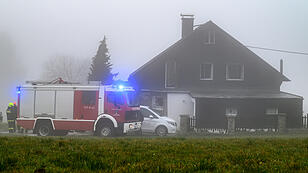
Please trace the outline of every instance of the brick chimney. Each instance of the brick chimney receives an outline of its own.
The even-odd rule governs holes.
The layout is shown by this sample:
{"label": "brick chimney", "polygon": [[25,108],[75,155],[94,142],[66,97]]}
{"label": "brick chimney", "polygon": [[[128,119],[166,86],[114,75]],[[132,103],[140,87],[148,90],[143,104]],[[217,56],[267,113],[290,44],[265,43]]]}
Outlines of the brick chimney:
{"label": "brick chimney", "polygon": [[194,19],[194,15],[188,14],[181,14],[182,24],[182,38],[183,38],[189,35],[193,32]]}

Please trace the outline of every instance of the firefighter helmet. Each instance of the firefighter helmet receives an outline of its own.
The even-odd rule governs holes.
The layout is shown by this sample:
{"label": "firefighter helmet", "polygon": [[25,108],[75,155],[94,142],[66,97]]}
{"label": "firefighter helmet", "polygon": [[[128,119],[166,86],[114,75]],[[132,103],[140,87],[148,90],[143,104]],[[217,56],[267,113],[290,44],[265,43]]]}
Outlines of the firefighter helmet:
{"label": "firefighter helmet", "polygon": [[11,101],[9,104],[9,107],[15,106],[14,105]]}

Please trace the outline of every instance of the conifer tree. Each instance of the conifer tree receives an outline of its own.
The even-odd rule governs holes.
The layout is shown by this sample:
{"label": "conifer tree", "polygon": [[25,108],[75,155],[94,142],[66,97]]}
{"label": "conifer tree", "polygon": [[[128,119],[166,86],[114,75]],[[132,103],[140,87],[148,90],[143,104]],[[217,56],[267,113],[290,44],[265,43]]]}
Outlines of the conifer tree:
{"label": "conifer tree", "polygon": [[110,61],[110,57],[106,42],[106,38],[105,35],[103,41],[101,41],[97,52],[95,56],[92,59],[92,63],[90,68],[90,72],[88,78],[89,81],[101,81],[102,84],[108,84],[112,83],[114,75],[115,76],[117,75],[111,73],[112,68],[112,64]]}

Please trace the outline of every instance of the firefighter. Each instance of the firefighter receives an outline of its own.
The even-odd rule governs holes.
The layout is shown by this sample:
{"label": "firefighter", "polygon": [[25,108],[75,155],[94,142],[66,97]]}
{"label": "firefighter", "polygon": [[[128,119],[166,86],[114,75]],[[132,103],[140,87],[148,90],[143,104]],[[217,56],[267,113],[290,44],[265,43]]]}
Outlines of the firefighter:
{"label": "firefighter", "polygon": [[8,126],[9,133],[13,133],[14,132],[14,128],[15,122],[14,124],[13,109],[14,105],[13,103],[9,103],[8,107],[6,111],[7,116]]}
{"label": "firefighter", "polygon": [[23,131],[20,126],[16,124],[17,114],[17,107],[16,102],[12,103],[14,104],[13,109],[14,124],[14,132],[16,132],[16,125],[17,127],[17,131],[18,133],[22,133]]}

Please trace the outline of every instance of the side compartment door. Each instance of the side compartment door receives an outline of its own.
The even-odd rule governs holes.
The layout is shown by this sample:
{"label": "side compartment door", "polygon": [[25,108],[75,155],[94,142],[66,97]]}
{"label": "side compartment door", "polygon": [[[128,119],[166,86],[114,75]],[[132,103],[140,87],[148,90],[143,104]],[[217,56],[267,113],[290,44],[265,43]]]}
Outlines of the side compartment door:
{"label": "side compartment door", "polygon": [[56,113],[56,119],[73,119],[73,113],[74,95],[74,91],[56,91],[56,109],[55,107]]}

